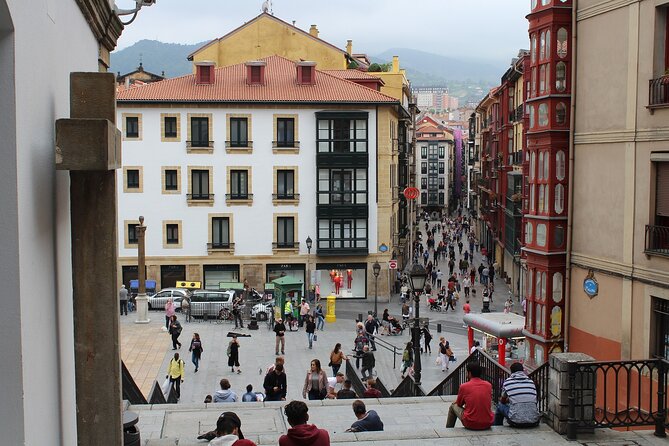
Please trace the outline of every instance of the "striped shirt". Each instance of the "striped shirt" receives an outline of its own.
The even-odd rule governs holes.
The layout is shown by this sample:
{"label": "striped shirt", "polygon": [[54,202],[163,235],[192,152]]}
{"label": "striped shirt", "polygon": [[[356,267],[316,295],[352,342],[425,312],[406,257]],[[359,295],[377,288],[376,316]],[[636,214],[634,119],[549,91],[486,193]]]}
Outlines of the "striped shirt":
{"label": "striped shirt", "polygon": [[517,424],[529,424],[536,423],[539,419],[539,414],[537,406],[537,393],[535,384],[522,370],[514,373],[504,381],[502,388],[503,394],[508,396],[509,400],[509,405],[508,418],[510,422]]}

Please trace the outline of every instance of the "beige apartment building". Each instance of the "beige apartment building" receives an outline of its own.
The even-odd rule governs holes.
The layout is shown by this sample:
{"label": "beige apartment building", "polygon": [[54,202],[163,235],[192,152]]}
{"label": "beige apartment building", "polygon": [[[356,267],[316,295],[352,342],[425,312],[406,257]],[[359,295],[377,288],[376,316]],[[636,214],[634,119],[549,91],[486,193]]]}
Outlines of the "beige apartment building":
{"label": "beige apartment building", "polygon": [[586,0],[575,2],[575,37],[567,43],[575,49],[573,64],[575,70],[573,148],[569,167],[573,181],[569,202],[570,228],[567,286],[569,290],[568,338],[564,341],[569,350],[583,352],[603,360],[657,357],[669,358],[669,75],[669,0],[621,1]]}

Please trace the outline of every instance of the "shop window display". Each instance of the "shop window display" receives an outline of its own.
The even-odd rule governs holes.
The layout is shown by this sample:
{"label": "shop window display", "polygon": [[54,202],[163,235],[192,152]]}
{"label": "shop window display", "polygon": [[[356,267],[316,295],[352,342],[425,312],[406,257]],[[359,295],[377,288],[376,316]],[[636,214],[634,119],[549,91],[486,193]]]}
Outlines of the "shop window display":
{"label": "shop window display", "polygon": [[334,295],[338,298],[366,298],[366,265],[348,264],[336,264],[332,265],[322,264],[318,264],[315,272],[316,280],[320,285],[321,296],[326,297],[330,295]]}
{"label": "shop window display", "polygon": [[228,283],[233,282],[239,282],[239,267],[236,265],[204,265],[203,268],[205,289],[214,290],[219,290],[219,283],[224,282]]}
{"label": "shop window display", "polygon": [[305,295],[305,264],[285,264],[283,265],[267,265],[266,270],[268,283],[281,277],[290,277],[302,281],[303,284],[301,296]]}

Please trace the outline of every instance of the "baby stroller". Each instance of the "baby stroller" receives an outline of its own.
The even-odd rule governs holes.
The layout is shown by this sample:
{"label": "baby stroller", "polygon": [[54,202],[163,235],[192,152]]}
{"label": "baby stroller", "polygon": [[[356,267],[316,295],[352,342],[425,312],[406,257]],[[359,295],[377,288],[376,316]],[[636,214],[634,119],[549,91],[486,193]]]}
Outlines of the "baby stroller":
{"label": "baby stroller", "polygon": [[403,332],[403,328],[397,319],[393,318],[390,318],[389,321],[390,322],[389,329],[389,334],[392,335],[401,335]]}
{"label": "baby stroller", "polygon": [[441,312],[441,307],[440,302],[439,302],[435,299],[432,297],[428,299],[429,308],[427,308],[431,311],[434,311]]}

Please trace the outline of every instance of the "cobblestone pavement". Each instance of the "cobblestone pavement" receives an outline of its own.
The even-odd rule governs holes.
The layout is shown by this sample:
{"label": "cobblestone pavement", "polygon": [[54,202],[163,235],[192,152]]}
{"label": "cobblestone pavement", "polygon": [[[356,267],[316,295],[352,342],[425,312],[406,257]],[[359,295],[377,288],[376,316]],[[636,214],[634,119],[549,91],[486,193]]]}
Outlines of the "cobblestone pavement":
{"label": "cobblestone pavement", "polygon": [[[181,390],[181,403],[201,403],[207,394],[212,394],[219,388],[218,383],[223,376],[229,379],[235,392],[241,395],[248,383],[261,392],[264,371],[274,360],[274,333],[269,331],[266,323],[260,322],[257,332],[246,328],[237,331],[251,336],[239,338],[241,344],[240,355],[242,374],[232,374],[227,364],[228,332],[234,331],[234,324],[196,321],[187,323],[180,314],[179,319],[184,328],[180,338],[183,345],[178,351],[186,364],[186,375]],[[346,353],[352,353],[356,317],[373,309],[373,295],[365,301],[349,301],[341,300],[337,302],[337,322],[325,325],[325,331],[319,331],[313,350],[308,349],[307,339],[303,330],[286,333],[286,365],[289,399],[301,398],[303,381],[311,359],[318,358],[325,367],[329,361],[329,354],[336,342],[341,342]],[[136,312],[121,317],[121,350],[123,360],[144,394],[148,395],[154,382],[163,383],[169,361],[173,356],[169,334],[164,331],[164,316],[162,312],[152,310],[150,324],[135,324]],[[425,303],[421,302],[420,315],[430,319],[434,351],[432,355],[423,354],[423,389],[430,390],[446,377],[435,363],[438,339],[441,334],[450,342],[457,360],[448,367],[451,372],[468,354],[466,331],[462,323],[462,305],[465,299],[461,299],[454,312],[429,312]],[[400,382],[401,351],[410,339],[410,330],[398,336],[381,336],[375,357],[377,366],[375,371],[390,390]],[[193,332],[200,333],[204,349],[199,372],[195,373],[188,348]],[[492,311],[501,311],[508,291],[503,280],[495,279],[495,297],[491,305]],[[392,315],[400,316],[399,295],[380,296],[379,314],[387,307]],[[478,302],[471,302],[473,312],[480,312],[482,304]],[[479,253],[475,251],[474,260],[477,265],[483,260]],[[381,345],[398,347],[393,361],[394,353]],[[477,295],[481,296],[481,285],[476,283]],[[442,333],[437,333],[437,324],[441,324]],[[456,265],[460,257],[456,250]]]}

